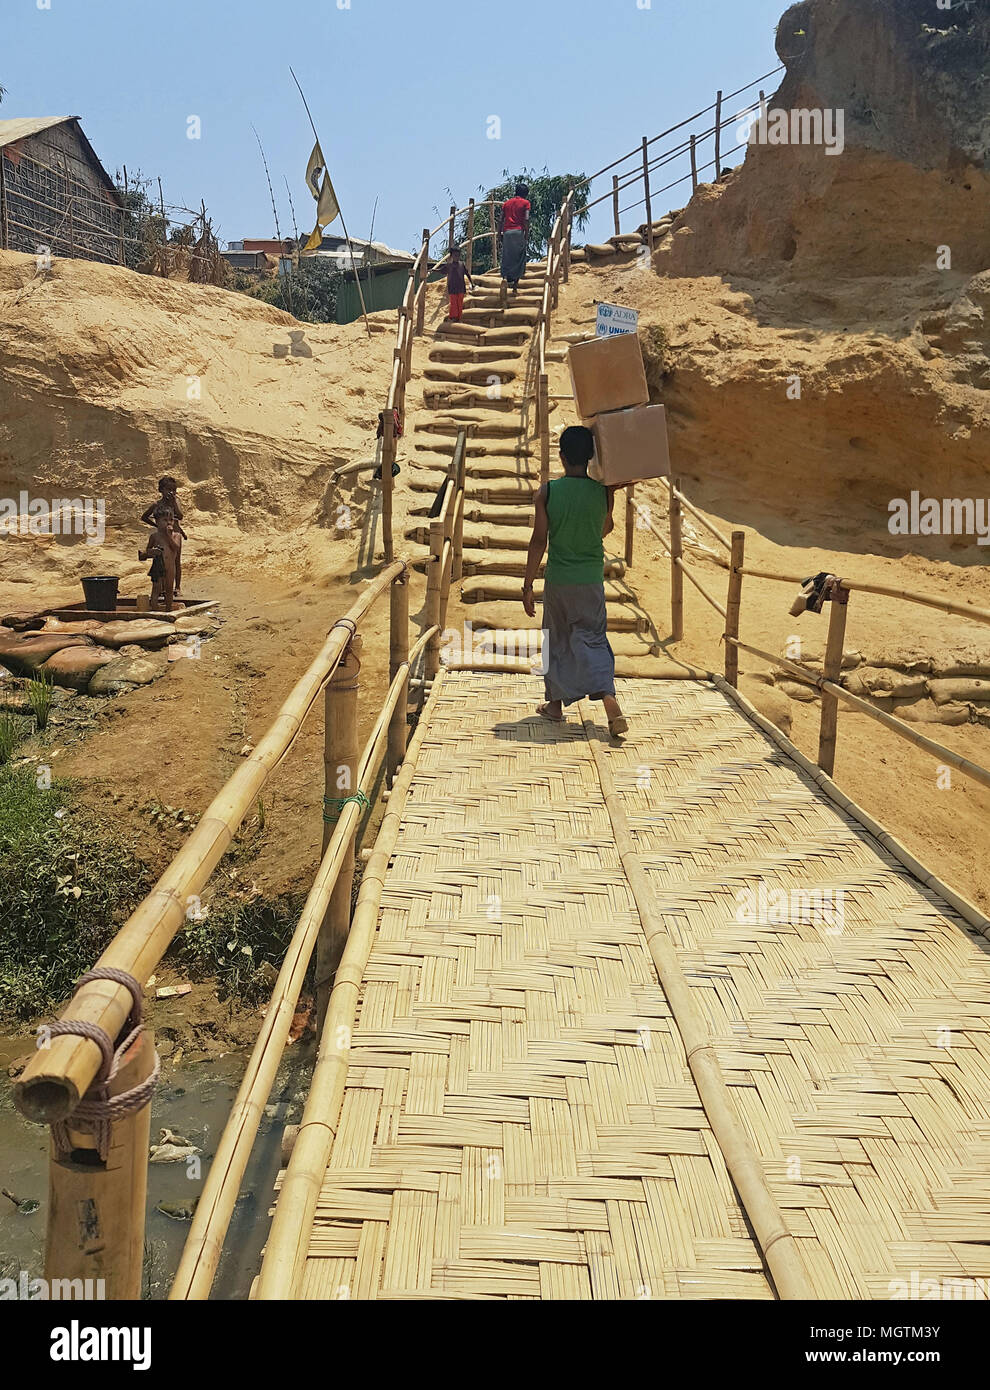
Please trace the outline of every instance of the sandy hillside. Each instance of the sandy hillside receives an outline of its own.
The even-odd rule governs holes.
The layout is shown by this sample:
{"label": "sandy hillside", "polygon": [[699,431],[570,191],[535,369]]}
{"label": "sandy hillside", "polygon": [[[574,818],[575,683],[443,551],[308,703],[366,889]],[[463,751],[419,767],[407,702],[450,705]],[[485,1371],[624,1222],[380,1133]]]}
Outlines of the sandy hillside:
{"label": "sandy hillside", "polygon": [[83,541],[24,538],[0,546],[0,584],[57,584],[90,571],[125,575],[124,592],[143,592],[145,568],[135,558],[142,531],[138,517],[155,495],[156,478],[167,472],[178,478],[190,536],[189,558],[201,571],[229,572],[231,561],[285,574],[304,574],[314,566],[339,568],[355,555],[368,489],[347,492],[357,511],[341,514],[332,468],[374,455],[376,427],[391,367],[394,314],[375,315],[370,340],[362,323],[345,326],[300,324],[281,311],[244,295],[212,287],[173,283],[92,262],[57,260],[48,274],[39,274],[32,257],[0,252],[0,497],[18,497],[22,488],[35,497],[89,496],[106,501],[107,545],[91,549]]}

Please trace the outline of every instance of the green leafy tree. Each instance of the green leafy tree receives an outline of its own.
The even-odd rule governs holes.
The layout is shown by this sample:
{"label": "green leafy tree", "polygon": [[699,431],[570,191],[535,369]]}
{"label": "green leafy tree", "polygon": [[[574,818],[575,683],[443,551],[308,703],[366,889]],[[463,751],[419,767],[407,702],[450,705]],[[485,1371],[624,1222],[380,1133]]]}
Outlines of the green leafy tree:
{"label": "green leafy tree", "polygon": [[[481,189],[482,199],[476,203],[475,222],[475,237],[474,258],[474,267],[478,274],[492,268],[490,202],[501,203],[514,196],[516,183],[528,184],[531,207],[529,257],[539,259],[546,253],[556,217],[571,187],[576,189],[574,208],[574,227],[581,231],[588,223],[588,186],[582,173],[565,173],[552,176],[546,168],[540,173],[534,170],[524,170],[514,175],[504,169],[502,182],[493,188]],[[467,239],[467,217],[465,213],[455,228],[455,237],[462,243]]]}
{"label": "green leafy tree", "polygon": [[342,272],[325,258],[316,256],[303,259],[287,274],[264,280],[252,286],[248,291],[252,296],[291,313],[299,320],[309,322],[335,322],[338,291],[343,279]]}

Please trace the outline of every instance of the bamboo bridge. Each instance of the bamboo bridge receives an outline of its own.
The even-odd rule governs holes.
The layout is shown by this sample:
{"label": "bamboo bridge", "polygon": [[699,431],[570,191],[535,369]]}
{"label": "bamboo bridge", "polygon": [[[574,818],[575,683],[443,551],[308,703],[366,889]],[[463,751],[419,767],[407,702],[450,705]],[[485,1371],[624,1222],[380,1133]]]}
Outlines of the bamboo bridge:
{"label": "bamboo bridge", "polygon": [[[139,1288],[153,1051],[148,1033],[133,1035],[131,980],[147,980],[311,709],[325,698],[328,819],[321,860],[230,1118],[206,1178],[171,1297],[208,1298],[238,1192],[311,959],[315,960],[321,1044],[301,1125],[289,1132],[255,1299],[888,1299],[918,1276],[988,1288],[990,1232],[990,924],[832,782],[839,706],[851,706],[986,787],[990,773],[845,690],[840,673],[849,596],[891,591],[842,579],[834,592],[823,670],[810,669],[745,644],[739,636],[745,575],[795,582],[746,564],[743,533],[723,536],[670,479],[667,486],[672,638],[683,635],[685,576],[725,621],[721,672],[660,660],[633,586],[635,501],[628,497],[624,555],[613,560],[606,594],[629,736],[615,741],[586,701],[560,726],[534,714],[543,686],[530,661],[500,656],[499,637],[519,625],[518,578],[534,487],[549,474],[551,444],[553,312],[572,265],[573,190],[561,209],[546,255],[511,301],[496,277],[481,277],[463,328],[439,327],[418,367],[423,403],[407,433],[409,486],[426,500],[407,542],[425,547],[426,601],[418,633],[409,618],[409,562],[392,557],[393,409],[406,421],[414,339],[425,336],[432,235],[427,231],[400,314],[381,456],[385,564],[303,675],[273,726],[204,814],[179,856],[76,992],[55,1035],[18,1082],[17,1103],[29,1117],[57,1125],[47,1261],[55,1274],[108,1276],[115,1298]],[[822,697],[819,757],[812,763],[737,691],[739,652],[800,671]],[[357,665],[363,616],[386,594],[390,603],[390,685],[365,750],[357,747]],[[489,654],[441,662],[450,600],[470,604]],[[716,599],[685,556],[685,512],[712,535],[728,590]],[[352,911],[356,835],[384,763],[389,791]],[[615,175],[616,254],[667,233],[650,212],[650,155],[641,151],[647,220],[640,234],[621,234]],[[124,1094],[104,1142],[74,1116],[80,1100]],[[74,1200],[100,1210],[105,1240],[89,1248],[71,1214]],[[897,595],[987,624],[990,612],[937,598]],[[101,1087],[102,1037],[117,1042],[120,1067]],[[490,399],[478,388],[495,365],[511,389]],[[354,794],[339,799],[341,765]]]}

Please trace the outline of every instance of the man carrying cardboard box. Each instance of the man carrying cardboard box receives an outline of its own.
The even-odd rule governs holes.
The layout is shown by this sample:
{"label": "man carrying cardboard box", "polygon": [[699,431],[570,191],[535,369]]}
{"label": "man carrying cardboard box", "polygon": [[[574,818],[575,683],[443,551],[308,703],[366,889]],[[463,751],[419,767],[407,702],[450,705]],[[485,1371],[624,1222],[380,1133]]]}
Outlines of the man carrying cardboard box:
{"label": "man carrying cardboard box", "polygon": [[594,440],[590,429],[574,425],[561,433],[560,454],[565,476],[542,485],[536,495],[534,528],[528,551],[522,596],[526,616],[535,617],[534,581],[549,544],[549,554],[544,581],[543,605],[545,701],[536,711],[551,722],[563,722],[563,707],[586,697],[603,702],[610,732],[614,737],[629,730],[616,697],[614,656],[607,638],[607,618],[604,587],[604,536],[613,531],[612,491],[588,477],[588,465],[594,453]]}

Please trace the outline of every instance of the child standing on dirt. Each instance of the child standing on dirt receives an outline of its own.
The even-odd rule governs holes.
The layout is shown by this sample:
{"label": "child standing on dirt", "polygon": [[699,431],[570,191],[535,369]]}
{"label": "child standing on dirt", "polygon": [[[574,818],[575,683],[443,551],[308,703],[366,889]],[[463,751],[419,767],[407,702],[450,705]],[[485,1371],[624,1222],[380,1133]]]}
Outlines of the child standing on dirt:
{"label": "child standing on dirt", "polygon": [[179,544],[176,532],[177,526],[170,509],[160,503],[147,510],[153,514],[154,531],[149,535],[146,549],[138,551],[138,558],[143,561],[151,560],[149,575],[152,583],[151,610],[171,611],[175,592],[176,562]]}
{"label": "child standing on dirt", "polygon": [[450,259],[447,277],[447,287],[449,298],[449,321],[462,322],[463,309],[466,287],[470,288],[472,295],[474,291],[472,278],[462,260],[459,248],[455,247],[450,250]]}
{"label": "child standing on dirt", "polygon": [[177,483],[174,478],[167,476],[159,479],[158,488],[161,497],[147,509],[141,519],[146,524],[157,526],[159,515],[169,514],[172,522],[170,533],[174,547],[174,597],[181,597],[181,561],[182,541],[188,538],[181,525],[183,515],[177,499]]}

